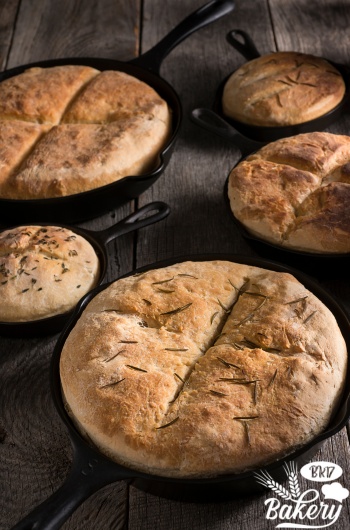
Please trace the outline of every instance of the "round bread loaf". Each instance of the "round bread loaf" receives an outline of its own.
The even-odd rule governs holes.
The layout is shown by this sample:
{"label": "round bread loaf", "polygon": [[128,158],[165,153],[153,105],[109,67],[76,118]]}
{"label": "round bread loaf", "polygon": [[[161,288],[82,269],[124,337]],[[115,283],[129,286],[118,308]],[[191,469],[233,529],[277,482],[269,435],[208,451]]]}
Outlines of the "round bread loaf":
{"label": "round bread loaf", "polygon": [[302,123],[322,116],[338,105],[342,100],[345,93],[345,84],[340,72],[327,61],[316,56],[293,52],[277,52],[262,56],[243,65],[230,76],[225,85],[222,96],[222,108],[225,115],[243,123],[258,126],[286,126]]}
{"label": "round bread loaf", "polygon": [[10,199],[31,199],[59,197],[86,191],[114,182],[126,176],[140,175],[157,167],[159,154],[169,137],[171,128],[171,117],[167,103],[147,84],[125,73],[117,71],[101,71],[85,66],[66,65],[49,68],[31,68],[17,76],[11,77],[0,83],[0,197]]}
{"label": "round bread loaf", "polygon": [[185,262],[117,280],[92,299],[69,334],[61,352],[60,372],[63,394],[67,410],[78,429],[104,453],[117,462],[149,473],[173,477],[205,477],[245,471],[279,459],[311,440],[326,427],[339,402],[345,378],[347,363],[346,345],[334,316],[324,304],[291,275],[226,261]]}
{"label": "round bread loaf", "polygon": [[22,226],[0,232],[0,321],[9,322],[20,322],[33,321],[63,313],[73,309],[80,298],[96,285],[99,277],[99,260],[94,250],[88,241],[72,231],[65,228],[52,226]]}
{"label": "round bread loaf", "polygon": [[322,132],[315,132],[282,139],[267,145],[238,164],[230,173],[228,183],[228,194],[233,214],[245,227],[250,233],[264,240],[287,248],[317,253],[350,253],[350,217],[349,213],[350,191],[350,137]]}

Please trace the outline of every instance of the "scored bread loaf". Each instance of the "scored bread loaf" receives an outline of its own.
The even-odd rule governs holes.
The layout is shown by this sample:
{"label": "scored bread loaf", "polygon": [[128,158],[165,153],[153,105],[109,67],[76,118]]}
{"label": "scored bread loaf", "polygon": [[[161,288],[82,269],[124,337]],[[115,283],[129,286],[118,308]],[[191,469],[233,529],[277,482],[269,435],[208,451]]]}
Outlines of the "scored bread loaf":
{"label": "scored bread loaf", "polygon": [[348,207],[350,199],[350,137],[322,132],[313,132],[282,139],[265,146],[241,162],[231,171],[228,181],[228,195],[232,212],[250,233],[262,239],[286,248],[317,253],[350,253],[350,217]]}
{"label": "scored bread loaf", "polygon": [[252,60],[238,68],[228,79],[224,86],[222,97],[222,112],[229,117],[246,124],[269,127],[276,126],[286,126],[302,123],[319,117],[330,111],[340,103],[344,96],[346,87],[341,73],[327,61],[317,56],[294,52],[275,52]]}
{"label": "scored bread loaf", "polygon": [[245,471],[279,459],[310,441],[326,427],[339,402],[346,376],[347,352],[344,340],[334,316],[322,302],[291,275],[227,261],[205,261],[201,262],[184,262],[117,280],[94,297],[86,307],[65,341],[60,357],[60,376],[66,408],[77,428],[101,451],[117,462],[142,471],[172,477],[204,477]]}
{"label": "scored bread loaf", "polygon": [[75,194],[109,184],[127,176],[138,175],[154,169],[159,162],[159,154],[169,138],[171,129],[171,114],[167,104],[150,86],[130,75],[117,71],[101,71],[85,66],[66,65],[47,68],[31,68],[16,76],[8,78],[0,83],[0,151],[2,158],[0,165],[0,197],[10,199],[36,199],[58,197]]}
{"label": "scored bread loaf", "polygon": [[96,285],[99,277],[99,259],[90,243],[83,237],[66,228],[51,226],[23,226],[2,231],[0,235],[0,321],[7,322],[20,322],[33,321],[63,313],[72,309],[83,295]]}

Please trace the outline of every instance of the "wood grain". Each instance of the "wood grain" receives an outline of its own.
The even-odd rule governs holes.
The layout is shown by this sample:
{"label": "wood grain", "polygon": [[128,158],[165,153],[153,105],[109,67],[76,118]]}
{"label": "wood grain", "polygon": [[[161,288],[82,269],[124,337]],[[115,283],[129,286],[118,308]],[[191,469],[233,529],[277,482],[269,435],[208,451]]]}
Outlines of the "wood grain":
{"label": "wood grain", "polygon": [[18,9],[20,1],[10,0],[3,0],[0,4],[0,71],[6,68],[9,53],[11,46],[17,14]]}
{"label": "wood grain", "polygon": [[[181,131],[169,164],[157,183],[135,202],[80,225],[98,231],[122,219],[135,208],[155,200],[168,201],[172,211],[165,221],[118,239],[108,245],[109,263],[106,281],[112,280],[136,267],[162,260],[214,253],[257,255],[233,225],[224,201],[224,185],[228,172],[242,155],[236,146],[199,128],[190,119],[190,112],[197,107],[211,107],[219,83],[245,60],[225,39],[230,29],[241,29],[249,32],[261,54],[276,50],[293,49],[325,56],[336,61],[350,64],[349,10],[347,0],[291,0],[237,1],[232,13],[193,34],[175,48],[163,62],[160,75],[171,84],[181,98],[184,116]],[[58,335],[31,339],[0,339],[0,530],[8,530],[31,509],[57,489],[64,480],[71,466],[72,452],[67,432],[56,411],[50,394],[49,377],[50,358]],[[23,63],[50,58],[76,56],[106,57],[126,60],[148,50],[189,13],[204,4],[206,0],[131,0],[62,0],[15,1],[5,0],[0,6],[0,67],[7,68]],[[64,530],[179,530],[190,528],[201,530],[273,530],[277,522],[266,520],[264,502],[271,493],[218,503],[190,503],[168,500],[141,491],[123,481],[103,488],[83,503],[63,526]],[[339,481],[350,490],[349,432],[344,428],[324,445],[314,458],[337,463],[345,470]],[[322,283],[350,310],[349,282],[337,277],[330,277]],[[330,132],[350,134],[350,116],[345,112],[341,119],[329,128]],[[350,502],[346,499],[336,530],[348,529]],[[303,478],[301,489],[311,487]]]}
{"label": "wood grain", "polygon": [[[0,345],[1,357],[0,385],[1,391],[0,441],[0,529],[7,529],[58,488],[64,480],[70,468],[72,455],[68,435],[55,410],[50,393],[48,379],[49,363],[57,336],[34,339],[1,339]],[[22,1],[15,25],[15,16],[12,21],[13,43],[7,50],[9,57],[4,60],[8,67],[43,59],[70,56],[96,56],[129,59],[136,55],[138,50],[139,18],[139,6],[137,2],[130,2],[101,0],[95,4],[91,2],[39,2]],[[71,530],[94,528],[97,520],[102,521],[106,528],[123,528],[127,517],[127,484],[121,483],[103,489],[85,502],[64,526]],[[135,234],[129,234],[108,244],[109,261],[106,282],[111,280],[133,269],[133,250]],[[99,232],[127,216],[135,208],[132,203],[89,222],[81,223],[82,227]],[[120,20],[117,32],[115,20]]]}
{"label": "wood grain", "polygon": [[[171,258],[206,253],[235,253],[253,256],[257,255],[242,238],[232,223],[223,199],[223,188],[227,174],[240,157],[239,151],[228,142],[207,133],[190,122],[189,115],[192,109],[198,107],[211,107],[218,85],[227,75],[245,61],[236,51],[231,49],[225,38],[230,29],[242,29],[249,32],[261,54],[278,49],[275,44],[286,29],[279,26],[281,16],[276,19],[273,29],[269,23],[271,14],[266,2],[242,2],[232,14],[191,37],[167,58],[162,68],[162,74],[177,90],[184,104],[184,122],[177,148],[164,176],[142,198],[141,203],[153,197],[162,197],[173,206],[172,213],[165,223],[154,228],[138,240],[137,259],[138,265]],[[236,500],[222,504],[187,504],[179,506],[177,502],[160,499],[132,488],[130,492],[130,527],[134,529],[161,529],[169,526],[173,528],[217,529],[240,528],[245,529],[274,529],[277,523],[265,521],[263,500],[268,496],[245,500]],[[339,461],[338,453],[332,453],[331,444],[327,444],[322,453],[322,459],[336,462],[348,468],[348,440],[345,431],[342,435],[347,450],[338,452],[347,456]],[[282,1],[284,9],[282,20],[295,21],[296,15],[301,16],[296,6]],[[147,27],[152,28],[151,14],[147,17],[149,25],[144,27],[143,34],[151,46],[156,36]],[[343,511],[343,518],[339,523],[339,528],[346,528],[348,509]],[[326,286],[341,296],[341,287],[331,282]],[[281,2],[277,2],[271,8],[273,15],[275,6],[279,15],[282,9]],[[173,21],[172,13],[169,9],[166,14]],[[293,27],[293,38],[298,38]]]}
{"label": "wood grain", "polygon": [[111,0],[103,0],[96,2],[86,1],[80,2],[65,0],[58,2],[51,1],[46,2],[42,1],[32,2],[25,0],[20,3],[20,7],[14,35],[14,40],[9,59],[8,67],[35,61],[63,57],[73,57],[77,56],[114,58],[120,60],[129,60],[138,54],[139,18],[140,7],[138,0],[127,2]]}

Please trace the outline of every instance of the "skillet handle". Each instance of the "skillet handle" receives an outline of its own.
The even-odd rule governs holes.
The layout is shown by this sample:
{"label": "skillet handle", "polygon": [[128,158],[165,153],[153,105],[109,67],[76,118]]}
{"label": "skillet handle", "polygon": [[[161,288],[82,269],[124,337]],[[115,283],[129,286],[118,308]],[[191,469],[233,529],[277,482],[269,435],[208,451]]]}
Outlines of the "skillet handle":
{"label": "skillet handle", "polygon": [[[248,60],[252,60],[261,56],[257,49],[253,40],[245,31],[236,29],[238,30],[232,30],[227,34],[226,38],[228,42]],[[243,43],[235,37],[238,35],[243,38]]]}
{"label": "skillet handle", "polygon": [[[137,210],[116,224],[98,233],[99,238],[106,244],[118,237],[128,233],[155,223],[167,217],[170,212],[170,208],[166,203],[159,201],[155,202],[149,203]],[[142,218],[144,216],[155,210],[155,213]]]}
{"label": "skillet handle", "polygon": [[11,530],[58,530],[70,516],[82,503],[85,500],[102,487],[119,480],[129,479],[132,477],[120,470],[116,471],[115,464],[110,462],[94,452],[87,446],[80,445],[79,449],[75,445],[74,450],[73,464],[70,473],[61,487],[13,527]]}
{"label": "skillet handle", "polygon": [[244,136],[240,133],[231,125],[212,110],[205,108],[197,108],[192,111],[190,117],[193,122],[205,129],[228,140],[232,140],[239,149],[244,157],[245,156],[255,151],[263,146],[265,144],[250,139]]}
{"label": "skillet handle", "polygon": [[135,64],[159,74],[161,64],[164,58],[180,43],[197,30],[213,22],[232,11],[234,8],[234,4],[233,0],[212,0],[187,17],[172,30],[159,42],[147,52],[128,62]]}

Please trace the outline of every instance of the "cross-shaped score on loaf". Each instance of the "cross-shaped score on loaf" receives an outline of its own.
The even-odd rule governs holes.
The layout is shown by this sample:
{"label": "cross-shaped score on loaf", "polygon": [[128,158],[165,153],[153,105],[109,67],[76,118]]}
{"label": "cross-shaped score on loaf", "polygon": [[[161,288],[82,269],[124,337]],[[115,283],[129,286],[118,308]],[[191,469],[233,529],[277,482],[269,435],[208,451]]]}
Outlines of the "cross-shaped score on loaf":
{"label": "cross-shaped score on loaf", "polygon": [[0,197],[11,199],[35,199],[65,196],[82,192],[112,183],[126,176],[138,175],[154,169],[159,162],[159,153],[169,137],[171,118],[167,104],[150,86],[127,74],[117,71],[100,71],[86,66],[65,65],[48,68],[32,68],[17,76],[9,78],[0,83],[0,153],[3,161],[0,176]]}

